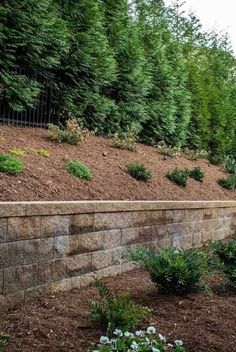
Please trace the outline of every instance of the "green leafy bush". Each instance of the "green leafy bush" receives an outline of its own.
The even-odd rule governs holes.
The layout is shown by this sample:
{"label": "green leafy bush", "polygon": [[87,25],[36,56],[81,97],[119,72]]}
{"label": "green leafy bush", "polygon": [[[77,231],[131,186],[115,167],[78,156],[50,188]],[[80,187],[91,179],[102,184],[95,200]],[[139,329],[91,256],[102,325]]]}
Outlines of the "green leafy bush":
{"label": "green leafy bush", "polygon": [[0,172],[3,172],[8,173],[14,175],[16,175],[22,172],[23,172],[23,165],[22,161],[21,161],[9,154],[5,153],[0,153]]}
{"label": "green leafy bush", "polygon": [[236,175],[236,158],[234,157],[235,156],[229,155],[224,158],[224,164],[223,162],[224,168],[224,169],[227,173]]}
{"label": "green leafy bush", "polygon": [[187,180],[189,175],[189,171],[186,169],[177,169],[177,167],[174,171],[170,172],[167,174],[167,178],[178,185],[184,187],[186,187],[187,184]]}
{"label": "green leafy bush", "polygon": [[199,167],[196,167],[192,169],[189,172],[189,177],[190,177],[199,182],[203,182],[204,177],[205,173],[206,172]]}
{"label": "green leafy bush", "polygon": [[69,161],[65,166],[66,170],[71,174],[82,179],[89,180],[92,178],[92,174],[91,171],[88,166],[85,165],[79,161]]}
{"label": "green leafy bush", "polygon": [[236,188],[236,175],[231,175],[226,178],[221,178],[223,179],[218,180],[219,185],[222,187],[231,191],[234,191]]}
{"label": "green leafy bush", "polygon": [[149,312],[148,308],[136,305],[130,301],[130,297],[126,294],[120,294],[118,293],[112,294],[105,284],[99,279],[95,278],[94,286],[96,287],[99,293],[100,297],[100,301],[93,301],[91,304],[91,320],[102,325],[107,329],[111,329],[112,332],[116,327],[124,331],[125,331],[136,326],[141,320],[147,316]]}
{"label": "green leafy bush", "polygon": [[143,164],[137,163],[132,163],[127,165],[127,170],[128,174],[132,176],[134,178],[139,181],[143,181],[145,182],[149,181],[151,177],[151,173]]}
{"label": "green leafy bush", "polygon": [[210,154],[208,158],[208,159],[212,165],[221,165],[223,160],[222,155],[216,154]]}
{"label": "green leafy bush", "polygon": [[160,333],[157,333],[155,326],[149,326],[146,331],[141,330],[131,333],[127,331],[124,333],[120,330],[115,330],[111,339],[107,336],[100,336],[100,343],[93,347],[92,352],[127,352],[132,351],[147,352],[162,352],[166,351],[179,352],[188,352],[184,347],[182,340],[167,341],[166,337]]}
{"label": "green leafy bush", "polygon": [[82,143],[86,138],[88,131],[74,118],[72,118],[67,121],[66,126],[65,128],[61,128],[58,126],[51,124],[48,125],[48,138],[59,143],[66,143],[74,145],[78,145]]}
{"label": "green leafy bush", "polygon": [[196,160],[204,158],[207,158],[208,156],[208,152],[206,150],[202,149],[196,149],[194,150],[187,148],[186,147],[183,151],[183,155],[187,157],[188,159],[192,160]]}
{"label": "green leafy bush", "polygon": [[222,264],[223,271],[224,273],[233,285],[236,285],[236,242],[235,240],[231,240],[226,243],[218,242],[211,242],[210,246],[213,250],[214,254],[218,256],[219,259]]}
{"label": "green leafy bush", "polygon": [[197,250],[191,251],[182,249],[170,248],[159,249],[158,253],[153,252],[145,247],[141,247],[134,251],[129,253],[128,254],[129,259],[140,263],[144,269],[148,271],[153,282],[155,282],[161,292],[168,294],[174,294],[179,295],[195,291],[201,288],[202,279],[203,275],[208,271],[208,260],[206,254]]}
{"label": "green leafy bush", "polygon": [[182,155],[182,151],[180,147],[177,146],[175,147],[167,145],[165,141],[160,141],[156,147],[158,152],[163,155],[173,158],[177,157]]}
{"label": "green leafy bush", "polygon": [[137,137],[133,130],[131,128],[126,131],[127,132],[115,133],[111,140],[111,145],[115,148],[127,150],[131,151],[135,151],[137,150],[137,146],[136,141],[137,141]]}
{"label": "green leafy bush", "polygon": [[0,332],[0,352],[4,352],[5,350],[5,348],[10,338],[10,336],[2,332]]}

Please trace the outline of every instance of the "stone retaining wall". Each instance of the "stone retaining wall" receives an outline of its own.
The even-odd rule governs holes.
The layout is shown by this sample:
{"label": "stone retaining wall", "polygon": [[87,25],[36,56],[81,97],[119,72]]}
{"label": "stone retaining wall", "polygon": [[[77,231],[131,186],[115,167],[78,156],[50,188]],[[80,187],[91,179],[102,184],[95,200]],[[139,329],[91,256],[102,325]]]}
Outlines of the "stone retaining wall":
{"label": "stone retaining wall", "polygon": [[234,234],[236,230],[236,202],[28,202],[26,203],[0,203],[0,306],[4,306],[43,292],[52,292],[84,286],[90,282],[95,272],[98,277],[118,274],[131,269],[133,264],[125,262],[121,255],[129,249],[141,244],[152,247],[157,244],[161,246],[181,246],[187,248],[200,246],[210,239],[219,240]]}

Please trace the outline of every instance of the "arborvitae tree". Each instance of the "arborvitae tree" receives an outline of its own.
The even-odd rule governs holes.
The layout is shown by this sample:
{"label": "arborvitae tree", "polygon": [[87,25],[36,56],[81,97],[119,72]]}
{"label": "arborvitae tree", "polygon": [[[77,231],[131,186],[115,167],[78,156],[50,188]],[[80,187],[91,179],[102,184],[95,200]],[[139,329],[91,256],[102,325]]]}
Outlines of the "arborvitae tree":
{"label": "arborvitae tree", "polygon": [[137,26],[129,11],[129,5],[127,0],[102,0],[105,18],[106,30],[110,45],[113,49],[116,61],[118,73],[115,81],[109,92],[109,97],[116,102],[118,109],[117,114],[110,117],[115,128],[125,129],[130,125],[134,130],[139,131],[141,123],[146,117],[146,103],[145,99],[148,93],[150,85],[149,76],[139,35]]}
{"label": "arborvitae tree", "polygon": [[105,93],[108,88],[115,77],[116,69],[115,62],[112,51],[109,47],[102,23],[102,15],[99,4],[97,0],[79,0],[69,1],[62,1],[61,4],[63,19],[67,21],[70,32],[70,49],[68,54],[63,57],[61,70],[57,72],[57,78],[59,82],[60,92],[58,95],[58,107],[61,112],[65,109],[83,121],[86,127],[100,131],[106,131],[108,122],[106,121],[107,117],[115,107],[113,102],[105,97]]}
{"label": "arborvitae tree", "polygon": [[34,104],[35,99],[40,91],[42,84],[38,83],[34,77],[40,76],[42,82],[44,78],[51,76],[51,70],[60,64],[60,58],[62,53],[67,51],[67,33],[65,24],[61,19],[56,5],[53,0],[4,0],[0,6],[0,50],[1,54],[0,63],[0,74],[1,96],[9,102],[10,106],[17,110],[21,110]]}

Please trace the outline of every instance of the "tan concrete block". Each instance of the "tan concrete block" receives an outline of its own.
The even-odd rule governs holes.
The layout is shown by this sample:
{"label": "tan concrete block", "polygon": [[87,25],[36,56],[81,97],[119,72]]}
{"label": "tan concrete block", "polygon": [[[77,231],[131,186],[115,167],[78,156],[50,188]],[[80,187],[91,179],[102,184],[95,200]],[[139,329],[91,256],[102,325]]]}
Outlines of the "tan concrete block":
{"label": "tan concrete block", "polygon": [[39,238],[40,236],[40,217],[34,216],[36,217],[21,217],[9,218],[8,221],[8,234],[7,239],[8,241],[12,241],[24,239],[28,239]]}
{"label": "tan concrete block", "polygon": [[39,283],[40,285],[51,282],[57,281],[66,278],[67,272],[67,266],[66,261],[63,257],[63,259],[59,259],[53,260],[46,262],[39,263],[38,273],[39,277]]}
{"label": "tan concrete block", "polygon": [[7,232],[7,218],[0,218],[0,242],[6,242]]}
{"label": "tan concrete block", "polygon": [[94,214],[79,214],[77,215],[73,215],[71,219],[70,232],[70,234],[80,234],[92,232],[94,229]]}
{"label": "tan concrete block", "polygon": [[88,253],[90,254],[84,254],[78,255],[68,258],[66,258],[67,273],[67,277],[72,277],[81,275],[92,271],[92,254]]}
{"label": "tan concrete block", "polygon": [[105,232],[101,231],[100,232],[88,233],[87,234],[75,235],[69,237],[69,247],[67,255],[72,256],[80,254],[87,253],[104,249],[104,233]]}
{"label": "tan concrete block", "polygon": [[42,236],[45,237],[52,237],[65,236],[69,234],[70,220],[71,220],[70,216],[46,216],[42,217]]}
{"label": "tan concrete block", "polygon": [[116,213],[96,213],[94,216],[94,229],[98,231],[99,230],[118,229],[132,227],[133,223],[133,216],[132,212],[118,212]]}
{"label": "tan concrete block", "polygon": [[112,265],[113,261],[113,251],[111,250],[104,250],[106,251],[102,251],[94,252],[92,255],[92,264],[93,270],[98,270]]}
{"label": "tan concrete block", "polygon": [[122,229],[121,242],[122,245],[126,245],[130,244],[137,243],[139,235],[139,228],[137,227],[132,228]]}
{"label": "tan concrete block", "polygon": [[113,265],[119,265],[129,261],[126,256],[128,252],[129,251],[130,251],[132,247],[130,246],[122,246],[124,247],[119,247],[113,250],[112,251],[112,261]]}
{"label": "tan concrete block", "polygon": [[133,222],[134,226],[144,226],[161,224],[166,222],[165,213],[167,212],[160,210],[156,211],[138,211],[133,213]]}
{"label": "tan concrete block", "polygon": [[121,230],[117,229],[119,230],[115,230],[105,231],[102,233],[104,234],[103,241],[103,249],[110,249],[118,247],[121,245]]}
{"label": "tan concrete block", "polygon": [[0,202],[0,218],[15,217],[25,216],[26,212],[26,203],[7,202]]}
{"label": "tan concrete block", "polygon": [[193,233],[193,247],[198,247],[202,246],[203,241],[202,237],[202,233],[198,232],[197,233]]}
{"label": "tan concrete block", "polygon": [[12,268],[8,268],[4,269],[4,291],[3,289],[4,294],[15,293],[13,292],[23,291],[31,287],[33,287],[37,286],[38,282],[38,265],[34,264],[32,265],[28,265],[20,266]]}
{"label": "tan concrete block", "polygon": [[16,242],[4,243],[0,244],[0,268],[20,265],[24,263],[24,241],[18,241]]}
{"label": "tan concrete block", "polygon": [[3,271],[4,270],[0,269],[0,296],[3,292],[3,280],[4,274],[3,276]]}
{"label": "tan concrete block", "polygon": [[70,251],[70,241],[69,236],[60,236],[54,238],[54,256],[55,258],[66,257]]}
{"label": "tan concrete block", "polygon": [[24,264],[28,264],[33,263],[47,261],[54,258],[54,240],[55,239],[51,238],[49,239],[42,239],[25,241],[24,252]]}

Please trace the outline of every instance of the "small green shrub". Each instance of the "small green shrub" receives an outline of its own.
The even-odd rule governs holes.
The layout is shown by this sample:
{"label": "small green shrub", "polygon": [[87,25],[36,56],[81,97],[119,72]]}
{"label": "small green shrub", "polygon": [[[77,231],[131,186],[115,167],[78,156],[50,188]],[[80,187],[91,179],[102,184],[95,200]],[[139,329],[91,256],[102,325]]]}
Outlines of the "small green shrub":
{"label": "small green shrub", "polygon": [[0,352],[4,352],[5,350],[5,348],[7,344],[10,339],[10,336],[2,332],[0,332]]}
{"label": "small green shrub", "polygon": [[23,170],[23,163],[19,160],[11,155],[6,153],[0,153],[0,172],[8,173],[9,174],[16,175],[22,172]]}
{"label": "small green shrub", "polygon": [[88,131],[74,118],[72,118],[67,121],[66,126],[65,128],[61,128],[58,126],[51,124],[48,125],[48,138],[59,143],[66,143],[74,145],[78,145],[82,143],[86,138]]}
{"label": "small green shrub", "polygon": [[236,284],[236,242],[235,240],[231,240],[226,243],[218,242],[211,242],[210,246],[212,249],[215,255],[217,255],[222,265],[222,268],[224,273],[231,283],[235,286]]}
{"label": "small green shrub", "polygon": [[92,301],[91,306],[91,315],[90,317],[93,322],[98,323],[102,325],[107,329],[112,331],[116,328],[126,331],[134,327],[143,319],[147,316],[149,312],[148,308],[136,305],[131,301],[130,297],[126,294],[120,294],[118,293],[112,294],[105,284],[99,279],[95,278],[94,285],[97,289],[99,293],[100,297],[100,301]]}
{"label": "small green shrub", "polygon": [[186,147],[183,151],[183,155],[189,159],[192,160],[196,160],[204,158],[208,158],[208,152],[206,150],[202,149],[198,149],[194,150],[187,148]]}
{"label": "small green shrub", "polygon": [[89,180],[92,178],[92,174],[90,168],[79,161],[69,161],[65,166],[66,170],[71,174],[82,179]]}
{"label": "small green shrub", "polygon": [[121,149],[132,151],[134,152],[137,151],[137,137],[133,130],[130,127],[126,132],[116,133],[114,135],[111,139],[111,143],[112,147],[116,148]]}
{"label": "small green shrub", "polygon": [[187,183],[187,180],[189,175],[189,171],[186,169],[177,169],[176,167],[176,169],[171,172],[170,171],[167,175],[167,178],[178,185],[184,187],[186,187]]}
{"label": "small green shrub", "polygon": [[123,334],[121,330],[116,329],[113,333],[112,339],[107,336],[100,336],[100,342],[92,348],[91,352],[129,352],[133,351],[146,352],[162,352],[166,351],[179,352],[188,352],[185,348],[182,340],[167,341],[165,336],[157,332],[155,326],[149,326],[146,331],[141,330],[131,333],[127,331]]}
{"label": "small green shrub", "polygon": [[177,147],[169,146],[163,141],[161,141],[156,147],[158,152],[163,155],[173,158],[177,157],[182,155],[182,151],[180,147],[176,146]]}
{"label": "small green shrub", "polygon": [[234,191],[236,188],[236,175],[231,175],[226,178],[221,178],[223,179],[218,180],[219,185],[222,187],[231,191]]}
{"label": "small green shrub", "polygon": [[206,254],[196,250],[192,251],[181,249],[169,248],[159,249],[158,254],[144,247],[139,247],[138,249],[128,254],[129,259],[140,263],[144,269],[148,271],[153,282],[155,282],[161,292],[168,294],[172,294],[181,295],[186,293],[193,292],[201,288],[202,279],[203,275],[207,273],[208,269],[208,259]]}
{"label": "small green shrub", "polygon": [[127,165],[127,173],[137,180],[146,182],[150,180],[151,176],[151,172],[142,164],[138,163],[132,163]]}
{"label": "small green shrub", "polygon": [[224,168],[225,171],[230,174],[236,175],[236,158],[234,156],[230,155],[229,155],[225,157],[224,160],[223,164]]}
{"label": "small green shrub", "polygon": [[205,173],[206,172],[199,167],[196,167],[192,169],[189,172],[189,177],[190,177],[199,182],[203,182],[204,177]]}
{"label": "small green shrub", "polygon": [[208,157],[209,162],[213,165],[218,165],[218,166],[222,164],[223,160],[222,155],[216,154],[210,154]]}

